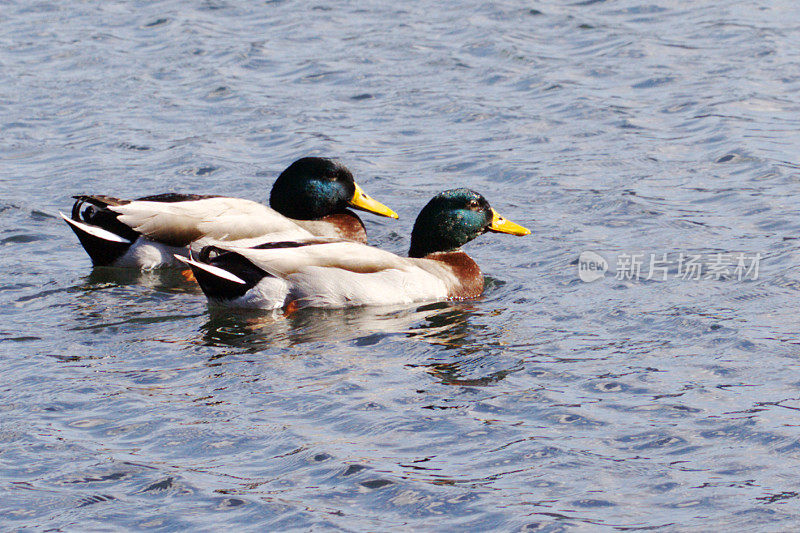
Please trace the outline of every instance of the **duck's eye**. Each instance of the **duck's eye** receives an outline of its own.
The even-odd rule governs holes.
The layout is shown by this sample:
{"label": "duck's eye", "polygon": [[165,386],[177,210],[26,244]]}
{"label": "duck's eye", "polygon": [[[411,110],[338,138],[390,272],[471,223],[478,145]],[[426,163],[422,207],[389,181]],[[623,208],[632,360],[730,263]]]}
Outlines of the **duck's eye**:
{"label": "duck's eye", "polygon": [[478,209],[479,207],[479,202],[476,200],[474,199],[470,201],[468,205],[469,205],[470,209]]}

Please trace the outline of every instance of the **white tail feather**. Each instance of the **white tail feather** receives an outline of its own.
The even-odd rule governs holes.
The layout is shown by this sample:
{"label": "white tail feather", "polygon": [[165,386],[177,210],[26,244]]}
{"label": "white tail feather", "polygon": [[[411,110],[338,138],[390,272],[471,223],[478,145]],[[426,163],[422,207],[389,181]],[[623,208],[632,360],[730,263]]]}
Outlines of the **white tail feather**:
{"label": "white tail feather", "polygon": [[131,241],[99,227],[76,221],[70,218],[61,212],[59,211],[60,216],[70,225],[82,231],[100,239],[112,242],[131,244]]}
{"label": "white tail feather", "polygon": [[176,254],[173,256],[180,261],[187,264],[200,269],[212,275],[240,284],[246,285],[246,282],[237,276],[223,269],[210,265],[191,260]]}

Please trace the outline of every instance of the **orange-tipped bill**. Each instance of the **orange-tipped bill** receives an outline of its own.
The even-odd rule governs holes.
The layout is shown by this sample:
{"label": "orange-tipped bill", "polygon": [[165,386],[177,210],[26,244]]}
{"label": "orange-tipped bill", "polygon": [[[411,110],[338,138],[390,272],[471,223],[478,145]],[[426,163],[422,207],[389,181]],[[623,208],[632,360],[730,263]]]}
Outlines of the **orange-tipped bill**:
{"label": "orange-tipped bill", "polygon": [[355,208],[370,212],[387,217],[398,219],[399,218],[397,213],[386,206],[368,196],[356,183],[355,188],[355,193],[350,201],[350,205]]}
{"label": "orange-tipped bill", "polygon": [[492,210],[493,218],[489,230],[493,232],[506,233],[519,236],[529,235],[531,231],[524,227],[504,218],[493,209]]}

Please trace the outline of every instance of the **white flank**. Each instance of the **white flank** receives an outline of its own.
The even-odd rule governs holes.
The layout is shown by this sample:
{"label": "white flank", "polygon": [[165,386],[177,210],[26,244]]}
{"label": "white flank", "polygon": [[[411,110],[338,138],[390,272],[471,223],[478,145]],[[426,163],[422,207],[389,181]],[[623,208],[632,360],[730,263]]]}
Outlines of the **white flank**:
{"label": "white flank", "polygon": [[408,270],[388,269],[372,273],[358,273],[336,268],[308,267],[287,277],[292,286],[292,292],[300,307],[339,308],[370,305],[374,306],[408,304],[416,302],[445,299],[448,295],[448,287],[446,281],[419,268],[413,268]]}
{"label": "white flank", "polygon": [[145,270],[164,267],[176,267],[181,265],[174,258],[174,254],[185,256],[190,251],[185,247],[176,247],[157,242],[141,235],[130,247],[125,253],[114,262],[114,266],[139,268]]}

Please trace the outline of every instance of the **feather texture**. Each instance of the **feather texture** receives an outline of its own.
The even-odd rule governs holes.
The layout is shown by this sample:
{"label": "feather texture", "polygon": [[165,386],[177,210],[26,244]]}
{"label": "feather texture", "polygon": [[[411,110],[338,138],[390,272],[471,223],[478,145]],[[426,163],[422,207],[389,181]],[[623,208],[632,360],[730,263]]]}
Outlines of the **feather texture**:
{"label": "feather texture", "polygon": [[299,307],[339,308],[352,306],[405,304],[426,300],[445,299],[458,290],[461,282],[447,265],[436,260],[405,258],[364,244],[342,241],[321,243],[315,241],[309,245],[300,243],[295,247],[279,247],[263,249],[238,248],[224,245],[219,247],[239,255],[264,272],[265,276],[242,298],[237,299],[234,305],[246,307],[279,308],[294,300]]}
{"label": "feather texture", "polygon": [[283,238],[301,238],[312,237],[310,233],[269,207],[249,200],[223,197],[217,197],[183,202],[171,202],[135,201],[122,205],[109,206],[110,209],[120,214],[119,221],[136,231],[154,240],[178,246],[184,246],[202,237],[209,241],[228,241],[256,238],[277,233]]}

